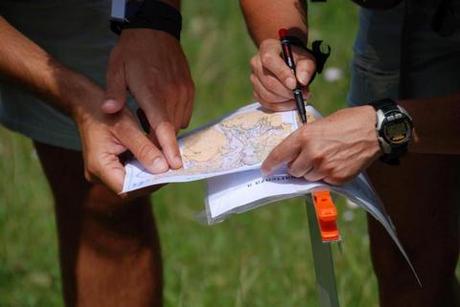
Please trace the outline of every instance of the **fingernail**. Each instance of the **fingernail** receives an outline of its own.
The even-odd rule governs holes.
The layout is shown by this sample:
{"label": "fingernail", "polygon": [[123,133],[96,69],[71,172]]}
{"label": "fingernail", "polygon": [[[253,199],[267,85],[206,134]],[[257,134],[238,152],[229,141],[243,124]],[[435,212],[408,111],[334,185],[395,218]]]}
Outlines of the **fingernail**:
{"label": "fingernail", "polygon": [[182,160],[180,156],[175,156],[174,158],[174,162],[177,167],[179,168],[181,167],[183,163],[182,164]]}
{"label": "fingernail", "polygon": [[105,112],[112,113],[118,111],[118,103],[116,100],[112,99],[107,99],[109,100],[105,100],[102,106],[102,108]]}
{"label": "fingernail", "polygon": [[165,159],[161,157],[157,157],[153,162],[152,166],[152,170],[157,173],[161,172],[165,172],[168,168],[168,165]]}
{"label": "fingernail", "polygon": [[304,73],[300,75],[299,78],[299,82],[303,85],[307,85],[308,81],[308,74],[306,73]]}
{"label": "fingernail", "polygon": [[117,101],[113,99],[108,99],[104,101],[104,106],[106,106],[110,107],[115,106],[117,105]]}
{"label": "fingernail", "polygon": [[267,169],[266,167],[262,167],[261,170],[261,172],[263,176],[267,176],[271,173],[271,169]]}
{"label": "fingernail", "polygon": [[293,78],[291,77],[286,80],[286,81],[288,88],[293,89],[296,87],[296,80]]}

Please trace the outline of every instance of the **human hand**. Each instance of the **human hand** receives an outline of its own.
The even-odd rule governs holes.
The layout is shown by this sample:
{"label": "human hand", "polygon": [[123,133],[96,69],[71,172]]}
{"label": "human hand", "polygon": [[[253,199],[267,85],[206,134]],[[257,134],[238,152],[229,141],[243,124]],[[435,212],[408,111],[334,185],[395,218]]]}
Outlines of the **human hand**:
{"label": "human hand", "polygon": [[375,110],[370,106],[361,106],[340,110],[327,117],[315,121],[310,124],[303,126],[288,137],[271,152],[262,165],[262,173],[269,174],[285,163],[288,167],[289,174],[296,177],[303,177],[310,181],[316,181],[323,180],[328,183],[338,185],[347,182],[372,163],[381,154],[376,129],[376,117]]}
{"label": "human hand", "polygon": [[193,108],[194,86],[186,59],[179,42],[172,36],[164,32],[150,29],[124,29],[119,41],[112,51],[107,72],[107,88],[102,109],[106,114],[114,114],[124,109],[128,89],[130,91],[145,114],[151,127],[150,136],[159,146],[170,167],[176,169],[182,167],[182,162],[176,138],[177,131],[188,126]]}
{"label": "human hand", "polygon": [[124,168],[118,156],[129,149],[145,168],[153,173],[165,172],[169,167],[161,152],[148,138],[142,131],[132,113],[124,107],[122,111],[112,114],[105,114],[101,111],[100,106],[104,98],[104,94],[103,90],[93,85],[90,89],[85,89],[85,97],[79,97],[80,101],[74,104],[73,117],[78,126],[81,138],[84,162],[85,162],[85,177],[90,181],[95,181],[100,180],[116,193],[119,193],[122,189],[125,172]]}
{"label": "human hand", "polygon": [[296,63],[296,77],[285,63],[281,55],[282,51],[280,41],[275,39],[267,39],[260,44],[259,51],[251,60],[251,68],[252,72],[250,78],[253,88],[253,95],[263,106],[272,111],[283,111],[295,109],[296,106],[293,97],[292,91],[296,86],[296,78],[303,87],[304,96],[308,97],[308,91],[307,86],[315,71],[316,67],[313,56],[308,52],[297,47],[292,48],[294,59]]}

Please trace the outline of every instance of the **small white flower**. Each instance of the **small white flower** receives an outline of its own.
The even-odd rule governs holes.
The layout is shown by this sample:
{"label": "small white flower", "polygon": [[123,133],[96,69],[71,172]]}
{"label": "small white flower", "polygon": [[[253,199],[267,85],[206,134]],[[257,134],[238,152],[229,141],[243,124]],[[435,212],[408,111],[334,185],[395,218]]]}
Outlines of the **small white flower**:
{"label": "small white flower", "polygon": [[359,206],[354,202],[348,199],[347,198],[346,203],[347,207],[350,209],[357,209]]}
{"label": "small white flower", "polygon": [[350,210],[346,210],[343,214],[343,217],[346,222],[351,222],[354,218],[354,212]]}
{"label": "small white flower", "polygon": [[339,80],[343,78],[343,70],[337,67],[328,67],[330,68],[326,68],[324,72],[324,77],[326,81],[330,82],[334,82]]}

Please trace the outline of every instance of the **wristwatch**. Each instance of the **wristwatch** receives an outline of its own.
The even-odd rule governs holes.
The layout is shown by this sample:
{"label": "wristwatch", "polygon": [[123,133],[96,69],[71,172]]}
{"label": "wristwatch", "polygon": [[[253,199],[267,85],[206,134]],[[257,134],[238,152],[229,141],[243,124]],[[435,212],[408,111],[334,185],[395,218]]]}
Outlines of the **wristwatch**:
{"label": "wristwatch", "polygon": [[405,109],[400,106],[393,100],[388,98],[372,102],[370,104],[376,111],[377,120],[376,127],[378,135],[378,139],[383,155],[380,157],[381,161],[391,165],[399,165],[399,158],[407,152],[408,146],[412,136],[413,124],[410,116]]}

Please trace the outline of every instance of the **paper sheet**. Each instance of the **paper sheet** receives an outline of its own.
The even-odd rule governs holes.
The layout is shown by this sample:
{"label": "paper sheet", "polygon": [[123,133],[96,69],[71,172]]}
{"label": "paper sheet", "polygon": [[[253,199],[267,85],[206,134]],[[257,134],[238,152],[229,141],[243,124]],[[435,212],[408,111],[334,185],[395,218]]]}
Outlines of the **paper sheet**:
{"label": "paper sheet", "polygon": [[300,196],[305,196],[315,190],[326,190],[335,192],[346,197],[354,202],[380,222],[387,231],[405,258],[419,284],[422,285],[414,268],[402,246],[397,236],[396,231],[380,200],[363,173],[349,183],[342,186],[336,186],[330,185],[324,182],[309,182],[302,178],[296,178],[289,175],[282,169],[276,174],[264,178],[258,170],[244,172],[207,179],[208,189],[206,199],[206,211],[208,223],[212,224],[223,220],[233,214],[246,212],[273,202]]}

